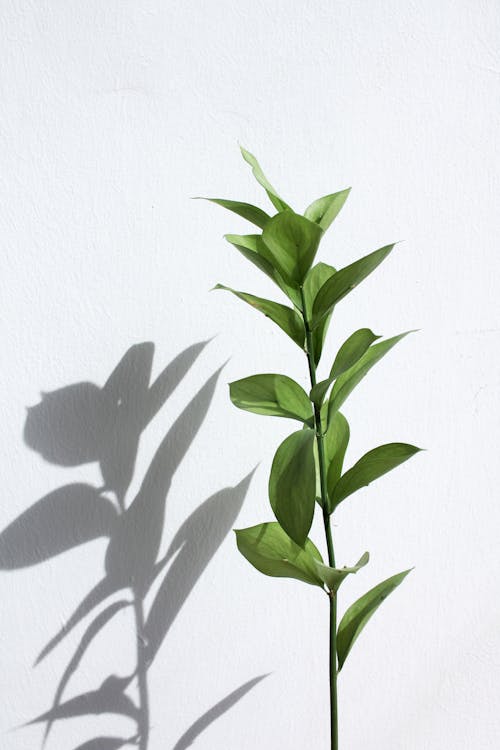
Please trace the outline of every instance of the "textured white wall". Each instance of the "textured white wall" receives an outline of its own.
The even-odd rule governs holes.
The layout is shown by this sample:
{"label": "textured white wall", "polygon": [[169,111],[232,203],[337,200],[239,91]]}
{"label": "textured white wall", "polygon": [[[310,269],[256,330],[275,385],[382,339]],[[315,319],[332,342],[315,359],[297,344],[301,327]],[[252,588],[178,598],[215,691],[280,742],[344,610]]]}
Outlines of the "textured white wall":
{"label": "textured white wall", "polygon": [[[254,152],[287,201],[299,209],[320,195],[352,184],[352,196],[322,245],[322,259],[340,266],[389,241],[405,239],[381,268],[340,306],[324,360],[350,331],[365,325],[384,335],[420,327],[373,371],[344,408],[353,428],[348,463],[374,445],[395,439],[428,447],[428,451],[344,504],[335,529],[339,563],[350,563],[367,548],[373,562],[342,590],[344,603],[392,573],[415,564],[415,571],[374,618],[354,649],[340,680],[342,747],[435,750],[451,747],[498,748],[500,649],[498,450],[499,439],[498,166],[500,8],[495,0],[280,2],[34,2],[14,0],[1,3],[1,314],[3,368],[1,408],[2,530],[44,495],[73,482],[103,485],[96,462],[67,467],[46,461],[22,441],[26,407],[39,403],[41,393],[88,380],[101,387],[128,348],[143,341],[155,342],[154,376],[188,345],[214,337],[143,434],[128,498],[133,498],[164,434],[205,381],[230,356],[205,419],[171,483],[160,555],[189,515],[214,492],[239,483],[260,460],[236,525],[245,526],[270,518],[265,489],[273,450],[292,425],[235,411],[228,401],[225,382],[250,373],[283,370],[305,380],[304,357],[272,325],[231,297],[207,292],[218,281],[266,295],[274,289],[221,239],[223,232],[248,232],[245,221],[189,197],[200,194],[267,202],[238,153],[238,140]],[[181,736],[205,711],[248,680],[272,673],[197,737],[196,748],[326,748],[328,728],[326,685],[327,603],[315,590],[294,582],[262,578],[238,555],[230,532],[182,606],[150,670],[151,750],[182,750]],[[11,731],[50,707],[57,682],[90,621],[88,617],[35,669],[32,661],[103,573],[106,540],[100,538],[37,565],[0,573],[1,747],[10,750],[34,750],[42,740],[41,726]],[[129,675],[136,663],[133,618],[126,608],[96,638],[67,689],[66,699],[98,688],[109,674]],[[60,721],[49,738],[48,748],[71,750],[95,736],[131,736],[134,722],[108,714]],[[178,604],[216,543],[217,527],[197,522],[188,550],[180,554],[170,595]],[[62,440],[91,440],[95,416],[70,392],[56,421],[70,432]],[[36,558],[37,540],[19,535],[5,560]],[[221,496],[226,526],[241,495]],[[62,529],[74,538],[89,520],[81,515]],[[40,546],[55,545],[60,531],[49,522]],[[50,451],[51,436],[42,431],[35,439]],[[199,411],[181,428],[187,441]]]}

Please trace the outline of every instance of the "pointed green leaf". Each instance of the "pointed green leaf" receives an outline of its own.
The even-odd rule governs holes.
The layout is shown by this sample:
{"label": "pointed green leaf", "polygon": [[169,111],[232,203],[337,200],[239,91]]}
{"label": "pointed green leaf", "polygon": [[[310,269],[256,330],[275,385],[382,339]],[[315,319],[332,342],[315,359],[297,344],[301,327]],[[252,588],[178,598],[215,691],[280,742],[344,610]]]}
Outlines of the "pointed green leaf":
{"label": "pointed green leaf", "polygon": [[262,238],[268,251],[267,258],[286,282],[296,286],[301,285],[314,260],[322,234],[321,229],[315,224],[304,217],[296,214],[291,209],[273,216],[263,229]]}
{"label": "pointed green leaf", "polygon": [[329,501],[328,511],[332,512],[332,506],[331,499],[334,488],[341,475],[345,455],[349,441],[350,434],[349,425],[346,419],[338,410],[334,415],[324,438],[324,445],[327,468],[327,486]]}
{"label": "pointed green leaf", "polygon": [[331,321],[332,311],[323,317],[320,323],[313,329],[312,334],[314,353],[314,359],[316,367],[319,364],[327,332]]}
{"label": "pointed green leaf", "polygon": [[262,170],[256,158],[252,154],[242,147],[240,146],[241,153],[245,161],[251,166],[254,177],[265,190],[270,200],[278,211],[283,211],[289,208],[288,204],[282,200],[275,189],[267,179]]}
{"label": "pointed green leaf", "polygon": [[[313,444],[313,453],[315,468],[315,501],[322,509],[323,505],[320,471],[319,460],[319,456],[317,444],[316,439]],[[304,429],[308,426],[304,426],[303,430]]]}
{"label": "pointed green leaf", "polygon": [[372,343],[380,337],[375,335],[370,329],[364,328],[357,331],[350,336],[341,346],[337,354],[328,378],[318,383],[311,389],[310,396],[311,400],[320,406],[331,383],[344,372],[353,366],[362,356]]}
{"label": "pointed green leaf", "polygon": [[361,488],[368,485],[376,479],[395,468],[410,458],[422,449],[404,443],[389,443],[378,447],[368,452],[351,468],[339,479],[334,488],[331,497],[332,507],[335,508],[341,501]]}
{"label": "pointed green leaf", "polygon": [[305,211],[305,217],[319,225],[323,231],[326,231],[341,210],[352,188],[348,188],[330,195],[325,196],[314,201]]}
{"label": "pointed green leaf", "polygon": [[303,546],[308,535],[313,520],[316,492],[316,482],[313,446],[315,438],[315,432],[311,429],[304,429],[293,433],[283,441],[277,450],[273,462],[269,482],[269,496],[272,508],[278,521],[284,530],[299,546]]}
{"label": "pointed green leaf", "polygon": [[375,335],[369,328],[364,328],[356,331],[343,343],[338,352],[335,359],[329,376],[334,379],[338,378],[341,374],[354,365],[371,345],[376,340],[381,336]]}
{"label": "pointed green leaf", "polygon": [[305,304],[305,313],[310,321],[312,314],[314,301],[319,291],[326,281],[332,277],[336,272],[335,268],[323,262],[319,262],[309,270],[305,278],[303,286],[303,292]]}
{"label": "pointed green leaf", "polygon": [[323,434],[325,434],[328,428],[328,402],[325,402],[322,406],[320,410],[320,414],[321,428]]}
{"label": "pointed green leaf", "polygon": [[303,348],[304,344],[305,334],[302,318],[295,310],[275,302],[246,293],[234,290],[218,283],[213,289],[220,289],[229,291],[268,317],[286,333],[287,333],[298,346]]}
{"label": "pointed green leaf", "polygon": [[227,234],[223,237],[249,260],[256,265],[261,270],[274,280],[277,274],[269,261],[261,253],[263,243],[261,234],[251,234],[243,235]]}
{"label": "pointed green leaf", "polygon": [[299,420],[312,426],[313,416],[311,404],[307,395],[301,386],[292,379],[287,376],[279,374],[258,374],[230,383],[230,398],[234,405],[242,409],[259,414],[285,417]]}
{"label": "pointed green leaf", "polygon": [[384,357],[395,345],[412,331],[408,331],[373,345],[364,354],[357,362],[337,379],[330,395],[328,410],[328,424],[333,415],[342,405],[354,389],[376,363]]}
{"label": "pointed green leaf", "polygon": [[317,383],[310,391],[310,398],[313,403],[319,406],[323,403],[324,396],[325,396],[328,389],[333,381],[333,378],[328,378]]}
{"label": "pointed green leaf", "polygon": [[244,202],[225,199],[209,198],[202,197],[198,199],[206,200],[221,206],[244,218],[262,229],[270,218],[268,214],[260,208],[251,204]]}
{"label": "pointed green leaf", "polygon": [[[313,449],[315,463],[316,485],[316,502],[323,508],[321,485],[321,482],[319,464],[319,455],[318,451],[317,440],[314,440]],[[320,411],[321,428],[324,435],[326,432],[326,428],[327,410],[322,408]],[[325,451],[325,457],[328,465],[329,458],[326,440],[324,441]],[[305,424],[303,429],[308,428]],[[323,405],[327,407],[327,404]]]}
{"label": "pointed green leaf", "polygon": [[345,613],[339,625],[337,636],[338,671],[340,671],[354,643],[366,624],[385,598],[394,591],[409,573],[410,569],[389,578],[376,586],[355,602]]}
{"label": "pointed green leaf", "polygon": [[268,252],[262,240],[262,236],[257,234],[249,235],[231,235],[229,234],[224,237],[232,245],[247,259],[274,281],[277,285],[296,305],[300,305],[300,295],[297,290],[293,289],[284,280],[265,255]]}
{"label": "pointed green leaf", "polygon": [[313,585],[322,586],[322,581],[316,570],[316,560],[321,561],[321,555],[311,540],[307,539],[303,548],[296,544],[285,532],[277,522],[269,522],[244,529],[236,530],[237,544],[239,552],[258,570],[268,576],[293,578]]}
{"label": "pointed green leaf", "polygon": [[271,278],[296,307],[300,308],[301,304],[301,298],[299,290],[287,283],[273,265],[269,257],[269,252],[262,239],[262,235],[253,234],[255,235],[225,235],[225,239],[237,249],[243,256]]}
{"label": "pointed green leaf", "polygon": [[318,561],[314,561],[318,575],[330,591],[336,593],[344,579],[350,574],[354,574],[356,573],[369,562],[369,553],[365,552],[357,563],[353,567],[332,568]]}
{"label": "pointed green leaf", "polygon": [[313,444],[313,451],[315,466],[315,475],[316,479],[315,488],[316,502],[322,507],[323,507],[321,483],[318,448],[316,439]]}
{"label": "pointed green leaf", "polygon": [[[314,440],[313,449],[315,463],[316,485],[315,484],[316,501],[320,507],[323,507],[320,473],[319,468],[319,457],[317,444],[317,440]],[[324,404],[320,412],[321,429],[324,435],[327,429],[327,404]],[[328,463],[328,455],[325,448],[326,459]]]}
{"label": "pointed green leaf", "polygon": [[341,269],[330,279],[325,283],[318,293],[313,308],[313,314],[312,327],[318,325],[324,316],[330,312],[337,303],[370,274],[374,271],[393,249],[394,243],[381,248]]}
{"label": "pointed green leaf", "polygon": [[[307,274],[304,281],[303,290],[306,312],[308,320],[312,320],[312,311],[315,298],[319,290],[328,279],[336,273],[336,269],[327,264],[320,262],[311,268]],[[320,360],[324,342],[331,318],[331,313],[324,317],[316,328],[313,330],[312,335],[315,365],[317,366]]]}

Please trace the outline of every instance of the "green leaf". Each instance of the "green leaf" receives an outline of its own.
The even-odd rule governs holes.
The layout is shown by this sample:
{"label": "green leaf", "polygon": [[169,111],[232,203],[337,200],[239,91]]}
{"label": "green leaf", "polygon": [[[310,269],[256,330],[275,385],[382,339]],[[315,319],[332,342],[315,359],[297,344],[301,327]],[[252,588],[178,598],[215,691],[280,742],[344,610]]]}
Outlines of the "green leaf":
{"label": "green leaf", "polygon": [[316,366],[318,365],[320,360],[326,335],[329,327],[332,315],[332,311],[328,315],[324,316],[318,326],[316,326],[312,332],[312,336],[314,353],[314,361]]}
{"label": "green leaf", "polygon": [[224,237],[232,245],[247,259],[274,281],[278,286],[296,305],[300,306],[300,294],[294,289],[287,284],[264,254],[268,252],[263,242],[261,234],[243,235],[231,235],[229,234]]}
{"label": "green leaf", "polygon": [[235,381],[230,384],[230,398],[234,405],[242,409],[259,414],[285,417],[299,420],[312,426],[313,416],[311,404],[307,395],[300,385],[287,376],[279,374],[258,374]]}
{"label": "green leaf", "polygon": [[408,331],[373,345],[372,345],[358,361],[358,362],[340,376],[335,383],[329,399],[328,414],[328,424],[333,415],[342,405],[354,389],[376,363],[384,357],[395,345],[412,331]]}
{"label": "green leaf", "polygon": [[278,522],[269,522],[240,530],[236,530],[237,544],[239,551],[255,568],[268,576],[294,578],[313,585],[322,586],[322,581],[316,570],[316,559],[322,561],[321,555],[311,540],[307,539],[303,548],[296,544],[285,532]]}
{"label": "green leaf", "polygon": [[409,569],[391,577],[376,586],[355,602],[345,613],[339,625],[337,637],[338,670],[340,671],[354,643],[368,621],[385,598],[397,588],[412,569]]}
{"label": "green leaf", "polygon": [[315,466],[315,478],[316,476],[315,490],[316,502],[323,508],[320,472],[318,447],[316,439],[313,444],[313,451]]}
{"label": "green leaf", "polygon": [[305,306],[305,312],[309,320],[311,320],[314,301],[317,294],[326,281],[336,273],[336,269],[325,263],[319,262],[309,270],[304,280],[303,291]]}
{"label": "green leaf", "polygon": [[314,561],[318,575],[330,591],[336,593],[344,579],[350,574],[356,574],[362,567],[366,566],[369,561],[369,553],[365,552],[357,563],[353,567],[332,568],[318,561]]}
{"label": "green leaf", "polygon": [[260,208],[249,203],[225,199],[209,198],[200,197],[199,199],[206,200],[221,206],[237,214],[262,229],[270,218],[268,214]]}
{"label": "green leaf", "polygon": [[227,234],[223,237],[249,260],[256,265],[261,270],[274,280],[277,274],[269,261],[262,255],[261,250],[263,249],[262,234],[237,235],[233,234]]}
{"label": "green leaf", "polygon": [[377,268],[380,263],[386,258],[393,248],[393,244],[381,248],[341,269],[330,279],[325,283],[318,293],[313,308],[313,315],[312,326],[314,327],[319,324],[324,315],[328,314],[339,301],[344,297],[356,286]]}
{"label": "green leaf", "polygon": [[283,211],[289,208],[288,204],[282,200],[275,189],[267,179],[262,170],[256,158],[252,154],[242,147],[240,146],[241,153],[245,161],[251,166],[254,177],[265,190],[270,200],[278,211]]}
{"label": "green leaf", "polygon": [[324,435],[327,431],[328,427],[328,402],[325,402],[322,406],[320,410],[321,430]]}
{"label": "green leaf", "polygon": [[299,347],[303,348],[304,344],[305,334],[303,323],[301,316],[293,309],[278,303],[246,293],[234,290],[218,283],[213,289],[220,289],[230,291],[236,296],[264,314],[280,327]]}
{"label": "green leaf", "polygon": [[355,364],[372,344],[376,340],[381,336],[375,335],[369,328],[364,328],[356,331],[343,343],[338,352],[335,359],[330,373],[330,377],[335,379]]}
{"label": "green leaf", "polygon": [[276,215],[266,224],[262,234],[263,241],[268,251],[267,258],[282,277],[289,283],[296,286],[301,286],[313,262],[318,248],[322,233],[318,226],[304,217],[295,213],[290,209]]}
{"label": "green leaf", "polygon": [[316,482],[313,446],[315,438],[315,432],[311,429],[303,429],[293,433],[283,441],[277,450],[272,465],[269,483],[269,496],[272,508],[278,521],[284,530],[299,546],[303,546],[308,535],[313,520],[316,492]]}
{"label": "green leaf", "polygon": [[[313,450],[315,462],[316,484],[316,502],[323,508],[320,472],[319,465],[319,455],[318,451],[317,440],[315,440],[313,446]],[[326,425],[327,411],[323,408],[320,412],[321,429],[324,435],[326,432]],[[328,463],[329,458],[327,450],[326,441],[324,441],[325,453],[325,458]],[[303,429],[307,428],[306,424]]]}
{"label": "green leaf", "polygon": [[305,217],[319,225],[323,231],[326,231],[341,210],[352,188],[348,188],[330,195],[325,196],[314,201],[305,211]]}
{"label": "green leaf", "polygon": [[334,415],[324,438],[324,445],[327,468],[327,487],[329,499],[329,503],[328,512],[332,511],[331,497],[335,486],[341,475],[345,455],[349,441],[350,433],[349,425],[346,419],[338,410]]}
{"label": "green leaf", "polygon": [[323,403],[324,397],[333,380],[332,378],[328,378],[324,380],[317,383],[310,391],[310,398],[313,403],[319,406]]}
{"label": "green leaf", "polygon": [[[328,279],[336,273],[336,269],[327,264],[320,262],[310,269],[304,281],[303,290],[306,312],[308,320],[312,320],[312,312],[314,300],[319,290]],[[315,365],[317,366],[320,360],[324,342],[331,318],[331,313],[324,317],[316,328],[313,330],[312,335]]]}
{"label": "green leaf", "polygon": [[381,337],[375,335],[370,329],[364,328],[357,331],[350,336],[341,346],[337,354],[328,378],[318,383],[311,390],[310,397],[313,402],[320,406],[328,389],[333,381],[357,362],[373,342]]}
{"label": "green leaf", "polygon": [[368,452],[337,481],[332,493],[331,500],[333,508],[337,507],[341,501],[361,488],[368,485],[376,479],[395,468],[410,458],[422,449],[404,443],[389,443],[378,447]]}

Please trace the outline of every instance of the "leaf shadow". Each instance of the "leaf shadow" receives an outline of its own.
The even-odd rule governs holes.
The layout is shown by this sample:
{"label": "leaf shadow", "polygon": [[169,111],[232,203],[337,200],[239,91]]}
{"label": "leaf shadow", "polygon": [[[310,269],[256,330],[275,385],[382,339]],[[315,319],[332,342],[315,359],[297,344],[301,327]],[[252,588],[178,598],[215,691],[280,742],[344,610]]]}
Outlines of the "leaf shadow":
{"label": "leaf shadow", "polygon": [[[216,371],[193,397],[168,430],[153,457],[135,497],[128,499],[128,491],[133,480],[141,435],[189,371],[208,342],[200,342],[183,350],[150,385],[155,345],[148,341],[129,348],[102,387],[84,380],[42,395],[41,403],[28,409],[24,430],[25,443],[47,461],[62,467],[77,467],[97,461],[104,481],[98,488],[84,482],[68,483],[38,500],[0,533],[0,569],[9,571],[30,567],[100,537],[107,539],[104,576],[92,589],[41,652],[36,662],[40,662],[94,610],[98,610],[81,637],[57,686],[51,708],[28,723],[45,723],[44,744],[55,722],[71,717],[115,713],[135,721],[137,732],[130,738],[100,736],[81,745],[80,750],[109,750],[133,743],[143,750],[148,748],[150,718],[147,674],[175,618],[235,521],[248,490],[251,474],[234,487],[224,488],[204,501],[182,524],[163,559],[157,560],[165,528],[166,503],[173,478],[195,438],[209,409],[222,367]],[[65,693],[87,650],[114,616],[127,607],[135,614],[137,667],[131,676],[110,675],[99,687],[65,700]],[[152,584],[170,563],[149,610],[145,612],[145,597]],[[233,702],[224,703],[223,713],[262,678],[255,678],[233,694]],[[139,700],[135,701],[125,691],[137,680]],[[127,591],[128,598],[105,602],[119,591]],[[204,725],[203,717],[196,724],[198,735]]]}
{"label": "leaf shadow", "polygon": [[186,750],[193,745],[195,739],[215,721],[234,706],[240,700],[254,687],[260,682],[268,676],[268,674],[263,674],[248,681],[219,701],[195,721],[182,736],[176,744],[173,750]]}
{"label": "leaf shadow", "polygon": [[129,738],[125,738],[109,736],[101,736],[86,742],[78,746],[75,750],[118,750],[123,747],[129,745],[137,745],[137,737],[135,736]]}
{"label": "leaf shadow", "polygon": [[164,560],[158,562],[157,571],[176,554],[157,592],[145,624],[146,657],[149,664],[153,661],[175,619],[193,588],[220,545],[233,526],[240,511],[254,472],[252,471],[236,487],[223,489],[210,497],[195,510],[182,525],[172,541]]}

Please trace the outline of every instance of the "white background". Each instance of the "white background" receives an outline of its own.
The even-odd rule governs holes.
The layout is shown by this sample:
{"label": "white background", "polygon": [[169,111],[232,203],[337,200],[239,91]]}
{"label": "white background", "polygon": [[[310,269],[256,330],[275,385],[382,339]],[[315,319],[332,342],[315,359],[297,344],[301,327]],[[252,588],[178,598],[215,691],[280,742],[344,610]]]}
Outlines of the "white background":
{"label": "white background", "polygon": [[[334,529],[339,564],[351,564],[367,548],[372,563],[343,586],[341,608],[383,578],[413,565],[416,569],[367,626],[339,679],[342,749],[498,748],[500,655],[498,447],[499,443],[498,166],[500,8],[494,0],[291,2],[116,2],[3,2],[0,6],[1,91],[0,164],[2,397],[1,402],[2,529],[42,496],[69,482],[101,483],[97,463],[67,468],[48,463],[23,443],[24,408],[40,402],[40,393],[84,380],[102,385],[129,346],[145,340],[156,344],[155,375],[186,346],[216,335],[143,435],[130,499],[168,427],[209,376],[230,356],[202,427],[175,476],[168,498],[163,551],[187,516],[214,491],[237,484],[260,461],[236,526],[246,526],[271,518],[266,491],[271,455],[294,424],[239,412],[228,402],[226,382],[253,372],[286,372],[306,384],[306,362],[299,349],[269,322],[231,296],[208,291],[217,281],[271,297],[275,288],[222,239],[223,233],[253,231],[243,220],[190,196],[209,195],[267,203],[238,152],[238,141],[254,152],[283,197],[301,212],[315,197],[352,185],[349,201],[322,244],[321,259],[339,267],[390,241],[403,240],[383,266],[338,307],[324,356],[326,369],[338,345],[354,330],[365,325],[385,336],[416,328],[361,384],[343,409],[352,424],[348,466],[374,445],[398,439],[428,449],[342,506]],[[328,748],[327,665],[327,599],[310,586],[262,577],[239,556],[230,532],[180,611],[150,672],[151,750],[171,750],[190,725],[220,699],[255,676],[272,673],[194,740],[196,748]],[[0,573],[0,745],[8,750],[31,750],[41,743],[41,726],[12,730],[49,708],[57,683],[89,620],[34,669],[33,659],[102,574],[106,541],[100,538],[36,566]],[[124,675],[134,667],[135,645],[131,616],[122,612],[91,646],[68,689],[67,698],[98,687],[109,673]],[[71,750],[96,735],[133,734],[131,721],[106,714],[61,721],[49,739],[48,748]],[[319,524],[312,535],[323,549]]]}

